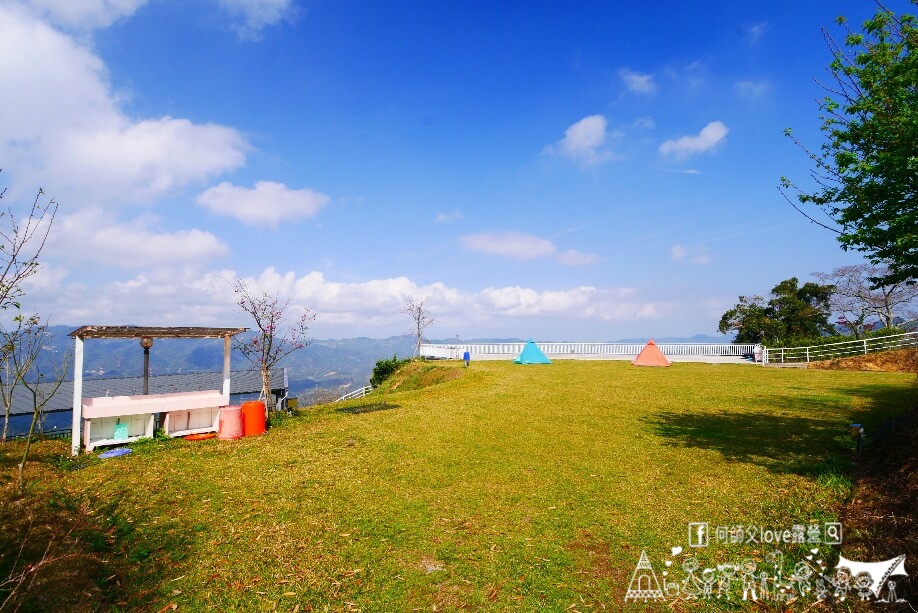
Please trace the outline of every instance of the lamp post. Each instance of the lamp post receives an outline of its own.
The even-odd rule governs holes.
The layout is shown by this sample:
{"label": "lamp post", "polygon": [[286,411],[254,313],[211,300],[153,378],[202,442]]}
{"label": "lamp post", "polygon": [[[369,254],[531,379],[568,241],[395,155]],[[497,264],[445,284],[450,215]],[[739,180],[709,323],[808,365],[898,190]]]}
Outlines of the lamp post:
{"label": "lamp post", "polygon": [[144,350],[143,388],[143,395],[149,395],[149,359],[150,349],[153,345],[154,339],[148,336],[141,337],[140,344]]}

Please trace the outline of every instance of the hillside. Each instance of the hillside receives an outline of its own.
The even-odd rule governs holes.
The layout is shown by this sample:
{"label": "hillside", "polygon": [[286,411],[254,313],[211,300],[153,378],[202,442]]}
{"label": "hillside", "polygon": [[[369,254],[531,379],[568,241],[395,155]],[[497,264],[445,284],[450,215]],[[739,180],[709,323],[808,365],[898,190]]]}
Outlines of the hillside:
{"label": "hillside", "polygon": [[[103,461],[93,454],[70,460],[60,440],[36,444],[27,498],[11,502],[8,490],[0,500],[0,552],[17,551],[25,539],[24,560],[14,567],[14,556],[0,557],[0,576],[24,567],[32,583],[17,597],[24,610],[61,611],[130,610],[308,611],[505,610],[620,610],[639,556],[645,550],[658,574],[670,561],[670,580],[681,583],[689,551],[710,565],[753,558],[764,566],[759,546],[717,543],[704,550],[690,550],[685,527],[691,522],[789,527],[798,523],[834,521],[851,492],[852,443],[847,437],[848,423],[861,422],[873,433],[883,421],[911,407],[913,375],[678,363],[667,369],[635,369],[625,362],[565,361],[546,366],[519,366],[504,362],[480,362],[467,369],[455,363],[437,363],[435,371],[456,370],[456,378],[409,391],[375,392],[363,399],[311,409],[272,427],[266,435],[234,441],[152,441],[135,445],[131,455]],[[810,547],[832,568],[838,548],[811,544],[783,547],[787,576]],[[0,473],[8,485],[22,447],[14,443],[0,448]],[[680,600],[633,605],[634,611],[680,609]],[[914,595],[914,580],[899,578],[899,594]],[[30,576],[27,565],[44,556],[49,560]],[[917,554],[907,540],[894,542],[908,556]]]}
{"label": "hillside", "polygon": [[902,349],[900,350],[880,352],[822,361],[811,362],[806,366],[811,369],[830,370],[849,370],[883,372],[918,373],[918,349]]}

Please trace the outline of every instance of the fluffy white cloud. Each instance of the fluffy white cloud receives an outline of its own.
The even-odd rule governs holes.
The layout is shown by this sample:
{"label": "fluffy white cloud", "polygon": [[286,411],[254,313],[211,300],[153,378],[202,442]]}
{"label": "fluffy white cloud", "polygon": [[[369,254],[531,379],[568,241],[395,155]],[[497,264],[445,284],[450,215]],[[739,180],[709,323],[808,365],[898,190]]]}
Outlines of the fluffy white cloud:
{"label": "fluffy white cloud", "polygon": [[697,154],[711,151],[723,142],[729,130],[726,125],[719,121],[714,121],[706,125],[696,136],[684,136],[663,142],[658,149],[661,154],[678,160],[682,160]]}
{"label": "fluffy white cloud", "polygon": [[97,262],[110,266],[131,267],[152,267],[168,264],[192,262],[199,263],[229,254],[228,246],[211,233],[196,229],[167,232],[151,229],[151,220],[141,219],[125,222],[113,221],[103,210],[96,208],[87,208],[69,215],[61,215],[55,221],[47,249],[49,255],[65,256],[68,262],[80,261]]}
{"label": "fluffy white cloud", "polygon": [[450,212],[442,212],[437,215],[434,222],[441,223],[449,223],[457,221],[463,219],[463,215],[459,210],[454,210]]}
{"label": "fluffy white cloud", "polygon": [[298,278],[292,271],[282,275],[270,267],[257,276],[245,280],[253,286],[288,297],[297,305],[307,305],[317,313],[317,322],[337,325],[370,324],[384,326],[401,325],[405,317],[401,310],[406,299],[414,297],[425,298],[428,306],[438,322],[464,323],[486,322],[501,318],[553,314],[602,320],[612,320],[651,317],[660,309],[656,304],[637,301],[636,292],[631,288],[609,289],[581,286],[563,290],[540,290],[517,286],[489,287],[476,291],[467,291],[449,287],[439,282],[421,286],[405,276],[349,283],[329,281],[322,272],[314,271]]}
{"label": "fluffy white cloud", "polygon": [[734,84],[734,89],[740,97],[747,98],[758,98],[766,94],[771,88],[770,82],[766,80],[758,81],[743,80]]}
{"label": "fluffy white cloud", "polygon": [[620,77],[628,89],[633,92],[647,95],[654,94],[657,89],[653,74],[641,73],[624,68],[617,71]]}
{"label": "fluffy white cloud", "polygon": [[281,183],[266,181],[258,181],[253,189],[235,186],[228,182],[224,182],[201,193],[197,199],[197,203],[216,214],[234,217],[249,225],[276,227],[279,222],[312,217],[331,201],[327,195],[308,189],[293,190]]}
{"label": "fluffy white cloud", "polygon": [[611,153],[603,148],[607,137],[607,127],[608,123],[605,117],[601,115],[592,115],[582,119],[568,127],[563,138],[554,145],[546,147],[543,152],[549,154],[558,154],[588,167],[611,157]]}
{"label": "fluffy white cloud", "polygon": [[204,180],[244,164],[249,145],[236,130],[224,126],[193,123],[186,119],[166,117],[135,120],[126,116],[119,108],[119,96],[112,91],[103,62],[85,46],[11,5],[0,5],[0,123],[4,128],[0,140],[0,159],[5,160],[5,168],[26,184],[42,185],[55,193],[66,192],[70,200],[91,199],[98,203],[128,203],[154,198],[176,188]]}
{"label": "fluffy white cloud", "polygon": [[257,39],[264,27],[275,25],[282,21],[290,21],[295,17],[296,13],[293,0],[219,0],[219,4],[239,21],[234,25],[234,29],[240,37],[247,39]]}
{"label": "fluffy white cloud", "polygon": [[[430,334],[450,336],[461,330],[472,334],[496,334],[540,323],[539,317],[583,322],[589,328],[599,322],[631,322],[657,318],[682,310],[685,300],[670,302],[649,298],[630,288],[602,288],[587,286],[553,289],[514,286],[461,289],[438,282],[422,285],[404,276],[353,282],[328,280],[322,272],[314,271],[301,275],[269,268],[245,280],[252,287],[277,294],[283,299],[290,299],[291,312],[308,306],[317,316],[312,329],[316,335],[381,337],[405,332],[408,322],[401,308],[408,297],[424,297],[436,321]],[[237,273],[228,269],[205,272],[193,266],[162,267],[91,289],[77,283],[62,283],[41,291],[30,287],[29,299],[40,299],[39,311],[52,316],[55,323],[106,325],[105,324],[251,326],[251,321],[237,309],[231,283]]]}
{"label": "fluffy white cloud", "polygon": [[146,4],[147,0],[17,0],[16,4],[20,5],[23,9],[64,28],[83,30],[107,27],[119,19],[131,16],[141,5]]}

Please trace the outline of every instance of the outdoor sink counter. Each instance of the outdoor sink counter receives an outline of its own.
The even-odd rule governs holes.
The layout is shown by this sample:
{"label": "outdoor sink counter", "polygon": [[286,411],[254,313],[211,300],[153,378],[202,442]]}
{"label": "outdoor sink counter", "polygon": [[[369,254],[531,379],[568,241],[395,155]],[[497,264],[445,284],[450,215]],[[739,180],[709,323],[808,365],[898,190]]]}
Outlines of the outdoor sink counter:
{"label": "outdoor sink counter", "polygon": [[[72,428],[71,454],[77,456],[82,444],[87,452],[101,445],[122,444],[153,435],[156,415],[165,414],[162,427],[169,436],[178,436],[214,431],[218,429],[220,407],[229,405],[231,337],[244,332],[246,328],[116,326],[82,326],[69,334],[74,340],[73,422]],[[140,339],[143,350],[145,380],[144,391],[148,391],[146,379],[149,373],[149,353],[155,338],[183,339],[215,338],[223,340],[223,391],[194,391],[124,396],[83,398],[83,364],[85,339]]]}
{"label": "outdoor sink counter", "polygon": [[154,418],[158,413],[166,413],[164,428],[169,436],[180,436],[217,430],[220,407],[228,405],[229,397],[217,390],[142,395],[87,398],[82,399],[83,432],[84,444],[87,452],[101,445],[121,444],[134,441],[140,438],[153,436]]}

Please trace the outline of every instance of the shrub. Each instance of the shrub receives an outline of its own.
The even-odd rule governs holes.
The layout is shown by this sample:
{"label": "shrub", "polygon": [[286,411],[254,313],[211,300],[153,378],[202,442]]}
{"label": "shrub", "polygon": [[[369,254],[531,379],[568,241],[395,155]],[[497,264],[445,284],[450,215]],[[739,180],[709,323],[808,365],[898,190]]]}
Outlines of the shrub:
{"label": "shrub", "polygon": [[400,359],[395,355],[390,359],[382,359],[377,361],[369,384],[375,388],[380,385],[393,374],[397,371],[399,367],[411,361],[408,359]]}

